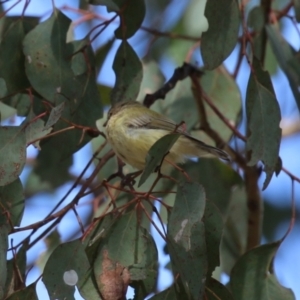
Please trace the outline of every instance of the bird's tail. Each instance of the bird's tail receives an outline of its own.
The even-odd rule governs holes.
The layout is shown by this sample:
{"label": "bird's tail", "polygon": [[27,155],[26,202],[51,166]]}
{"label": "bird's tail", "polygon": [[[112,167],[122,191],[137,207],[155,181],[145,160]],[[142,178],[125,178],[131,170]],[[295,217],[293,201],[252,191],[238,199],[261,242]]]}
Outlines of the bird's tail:
{"label": "bird's tail", "polygon": [[198,154],[198,156],[204,156],[208,154],[211,154],[220,158],[226,161],[231,161],[230,156],[224,151],[218,148],[208,145],[205,143],[201,141],[190,136],[186,136],[188,139],[192,141],[194,145],[196,145],[198,152],[201,151]]}
{"label": "bird's tail", "polygon": [[205,150],[210,153],[226,161],[231,161],[230,156],[224,151],[218,148],[212,146],[206,145],[204,146],[206,147],[203,147],[201,146],[202,149]]}

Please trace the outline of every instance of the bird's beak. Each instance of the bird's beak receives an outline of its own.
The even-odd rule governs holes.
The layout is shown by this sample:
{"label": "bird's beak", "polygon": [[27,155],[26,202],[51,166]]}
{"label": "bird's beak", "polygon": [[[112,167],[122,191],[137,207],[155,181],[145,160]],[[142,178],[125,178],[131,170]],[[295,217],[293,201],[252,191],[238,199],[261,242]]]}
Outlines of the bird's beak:
{"label": "bird's beak", "polygon": [[108,122],[108,118],[103,125],[103,127],[107,127],[106,126]]}

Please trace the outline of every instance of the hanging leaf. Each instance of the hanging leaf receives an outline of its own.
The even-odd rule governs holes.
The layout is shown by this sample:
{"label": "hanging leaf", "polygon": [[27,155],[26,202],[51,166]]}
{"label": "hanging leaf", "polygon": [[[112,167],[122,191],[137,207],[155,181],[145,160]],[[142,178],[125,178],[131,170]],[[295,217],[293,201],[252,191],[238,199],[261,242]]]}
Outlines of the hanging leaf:
{"label": "hanging leaf", "polygon": [[6,300],[21,300],[19,299],[26,300],[39,300],[39,299],[36,292],[36,283],[33,283],[31,284],[25,288],[18,291],[12,294],[10,297],[6,298]]}
{"label": "hanging leaf", "polygon": [[238,4],[236,0],[227,0],[225,1],[211,0],[206,2],[205,15],[208,20],[209,25],[209,29],[202,34],[201,45],[201,52],[205,68],[211,70],[219,66],[232,52],[237,42],[240,19]]}
{"label": "hanging leaf", "polygon": [[32,85],[36,91],[48,100],[55,103],[60,98],[60,94],[64,95],[63,100],[66,98],[71,102],[79,104],[80,87],[74,76],[71,66],[71,58],[73,54],[73,48],[72,43],[66,43],[66,37],[71,21],[63,14],[59,11],[55,10],[49,19],[41,23],[28,33],[24,39],[23,46],[23,50],[26,57],[25,65],[26,73]]}
{"label": "hanging leaf", "polygon": [[263,6],[255,6],[249,13],[247,21],[249,27],[254,29],[257,32],[261,31],[263,28],[265,23],[264,14],[264,10]]}
{"label": "hanging leaf", "polygon": [[98,248],[96,260],[94,262],[94,269],[95,279],[103,297],[109,299],[117,299],[126,293],[129,282],[137,289],[143,289],[141,291],[145,297],[153,291],[157,276],[157,264],[158,256],[155,244],[152,238],[146,230],[140,226],[136,212],[133,210],[118,218],[118,219],[107,233],[107,235],[100,244]]}
{"label": "hanging leaf", "polygon": [[16,110],[13,108],[1,102],[0,103],[0,120],[5,120],[15,115],[16,114]]}
{"label": "hanging leaf", "polygon": [[0,267],[2,274],[0,277],[0,299],[3,299],[4,295],[5,287],[7,276],[7,265],[6,260],[8,245],[8,235],[10,230],[9,225],[5,225],[7,224],[3,225],[0,225]]}
{"label": "hanging leaf", "polygon": [[57,122],[60,118],[62,114],[65,107],[65,102],[62,102],[62,103],[51,109],[51,111],[49,117],[45,126],[44,129],[45,130],[49,129],[52,126],[57,123]]}
{"label": "hanging leaf", "polygon": [[235,264],[238,258],[244,254],[246,250],[247,243],[248,221],[248,217],[247,196],[244,185],[232,187],[232,191],[228,205],[224,216],[225,224],[221,243],[220,248],[221,270],[227,274],[230,275],[232,268]]}
{"label": "hanging leaf", "polygon": [[[207,199],[213,202],[221,213],[224,218],[227,213],[230,202],[232,190],[236,185],[242,185],[243,181],[239,174],[229,166],[221,162],[220,160],[211,158],[206,158],[202,157],[197,162],[189,161],[184,165],[184,169],[191,178],[196,182],[200,184],[204,187]],[[182,176],[180,173],[180,179]]]}
{"label": "hanging leaf", "polygon": [[50,299],[74,299],[75,285],[77,285],[79,280],[83,280],[81,279],[84,278],[90,267],[90,265],[83,246],[80,240],[76,240],[74,241],[65,243],[58,246],[53,252],[48,260],[44,269],[43,276],[43,281],[46,287],[50,297]]}
{"label": "hanging leaf", "polygon": [[152,145],[147,154],[146,159],[145,158],[146,162],[145,168],[140,178],[140,180],[138,186],[140,187],[162,162],[165,156],[175,143],[180,136],[180,134],[172,133],[164,136],[158,140]]}
{"label": "hanging leaf", "polygon": [[294,300],[296,299],[293,293],[290,289],[285,288],[279,284],[273,271],[273,266],[274,257],[282,241],[280,241],[260,246],[249,251],[240,258],[232,270],[230,284],[233,295],[235,299],[246,300],[253,299],[270,300],[268,299],[279,300]]}
{"label": "hanging leaf", "polygon": [[39,144],[39,139],[45,136],[52,131],[52,128],[45,129],[44,122],[42,119],[36,117],[35,114],[31,111],[26,119],[21,125],[23,128],[25,132],[26,138],[26,143],[27,145],[32,144],[41,151]]}
{"label": "hanging leaf", "polygon": [[[27,116],[31,107],[31,103],[30,96],[27,94],[17,94],[5,99],[3,99],[3,103],[4,102],[11,107],[15,108],[18,111],[16,112],[18,116]],[[34,97],[32,99],[34,104],[36,104],[36,103],[41,100],[37,97],[32,96]]]}
{"label": "hanging leaf", "polygon": [[262,189],[266,189],[277,167],[277,165],[281,136],[281,129],[279,125],[281,119],[280,110],[273,88],[271,80],[268,72],[262,69],[258,60],[254,58],[253,63],[254,72],[251,73],[248,83],[246,98],[247,130],[248,140],[247,138],[246,148],[250,155],[250,159],[247,165],[254,166],[260,159],[264,164],[264,170],[267,175]]}
{"label": "hanging leaf", "polygon": [[25,164],[26,156],[26,136],[24,132],[21,127],[17,126],[0,126],[0,138],[1,142],[0,147],[0,186],[6,185],[14,181],[18,178],[22,171]]}
{"label": "hanging leaf", "polygon": [[143,72],[142,65],[137,55],[133,49],[127,41],[122,41],[117,51],[113,64],[113,69],[116,75],[116,82],[111,95],[111,100],[112,104],[122,101],[135,101],[138,95],[143,76]]}
{"label": "hanging leaf", "polygon": [[5,21],[8,24],[4,27],[8,27],[3,34],[0,46],[0,75],[5,81],[7,89],[7,94],[11,94],[19,92],[31,86],[27,78],[24,68],[25,59],[24,55],[22,51],[22,43],[26,33],[36,26],[38,23],[39,18],[27,17],[24,17],[16,19],[9,19]]}
{"label": "hanging leaf", "polygon": [[178,276],[178,274],[186,292],[192,299],[202,299],[205,289],[205,284],[208,265],[204,223],[201,221],[204,214],[206,202],[204,190],[198,183],[188,182],[184,182],[179,184],[174,206],[168,222],[167,245],[171,260],[173,273]]}
{"label": "hanging leaf", "polygon": [[127,39],[134,35],[141,25],[145,16],[146,10],[144,0],[103,0],[89,0],[89,3],[95,5],[103,5],[107,7],[108,12],[115,12],[119,15],[120,19],[120,24],[119,28],[115,32],[115,36],[119,39]]}
{"label": "hanging leaf", "polygon": [[61,155],[58,151],[54,151],[53,145],[50,147],[43,147],[39,153],[36,159],[37,163],[29,174],[26,180],[25,187],[25,192],[29,195],[44,191],[51,191],[67,182],[72,178],[69,172],[69,170],[73,163],[73,157],[71,156],[61,161]]}
{"label": "hanging leaf", "polygon": [[[146,94],[148,94],[156,92],[162,86],[165,81],[165,79],[160,68],[158,63],[156,61],[148,59],[143,59],[142,62],[143,72],[143,76],[142,81],[140,86],[140,90],[136,100],[142,103],[144,99]],[[160,106],[161,102],[157,101],[151,106],[152,111],[153,110],[160,111],[155,109],[156,106]]]}
{"label": "hanging leaf", "polygon": [[24,209],[24,197],[22,184],[19,178],[9,184],[0,187],[0,225],[7,224],[11,224],[15,226],[19,226],[23,215]]}
{"label": "hanging leaf", "polygon": [[295,13],[297,22],[299,23],[300,21],[300,1],[298,0],[294,0]]}
{"label": "hanging leaf", "polygon": [[216,267],[220,265],[220,252],[219,250],[224,226],[222,217],[219,211],[215,205],[210,201],[206,201],[205,212],[202,220],[204,224],[205,228],[205,239],[207,251],[207,275],[209,278],[212,274]]}
{"label": "hanging leaf", "polygon": [[[21,247],[17,253],[15,254],[13,258],[7,261],[7,276],[5,288],[5,299],[12,294],[16,297],[17,293],[13,293],[16,291],[22,289],[25,296],[27,292],[24,292],[26,275],[26,264],[27,260],[26,256],[28,245],[27,240]],[[19,298],[11,298],[13,299],[17,299]]]}
{"label": "hanging leaf", "polygon": [[206,287],[205,286],[206,291],[205,295],[207,300],[234,300],[233,296],[232,295],[226,287],[214,278],[212,277],[207,280]]}
{"label": "hanging leaf", "polygon": [[[300,94],[299,89],[300,81],[298,75],[300,66],[295,57],[293,52],[294,52],[292,48],[282,36],[278,28],[274,25],[267,25],[266,30],[271,47],[277,60],[279,65],[287,77],[292,91],[299,111],[300,111]],[[295,72],[295,68],[298,71]]]}

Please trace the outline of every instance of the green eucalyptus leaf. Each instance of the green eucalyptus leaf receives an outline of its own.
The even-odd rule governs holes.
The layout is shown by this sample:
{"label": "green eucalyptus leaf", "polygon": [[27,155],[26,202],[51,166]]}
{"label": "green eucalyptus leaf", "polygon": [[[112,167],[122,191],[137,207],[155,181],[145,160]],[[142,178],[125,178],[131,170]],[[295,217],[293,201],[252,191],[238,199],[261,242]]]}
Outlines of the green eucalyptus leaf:
{"label": "green eucalyptus leaf", "polygon": [[218,209],[212,202],[207,200],[206,202],[205,211],[202,221],[204,222],[205,230],[205,239],[207,251],[207,264],[208,262],[207,270],[207,274],[209,278],[211,276],[216,267],[220,265],[220,253],[219,249],[224,227],[222,216]]}
{"label": "green eucalyptus leaf", "polygon": [[206,298],[208,300],[234,300],[234,299],[230,291],[222,284],[218,281],[212,277],[207,280],[205,290],[206,288],[206,294],[205,292]]}
{"label": "green eucalyptus leaf", "polygon": [[38,140],[44,137],[52,131],[52,128],[49,128],[45,129],[44,122],[42,119],[36,117],[32,110],[30,112],[26,119],[22,124],[21,126],[22,126],[25,132],[27,145],[32,144],[37,148],[40,150],[39,142],[41,142]]}
{"label": "green eucalyptus leaf", "polygon": [[44,129],[46,130],[50,128],[55,124],[57,123],[57,122],[60,118],[62,114],[65,107],[65,102],[63,102],[61,103],[53,108],[52,108],[48,119],[46,124],[45,125]]}
{"label": "green eucalyptus leaf", "polygon": [[212,158],[201,158],[196,162],[190,161],[184,165],[184,169],[193,181],[197,182],[204,187],[207,198],[214,203],[223,216],[225,216],[227,212],[231,197],[232,189],[235,185],[242,185],[242,179],[236,171],[235,171],[229,166],[221,162],[220,160]]}
{"label": "green eucalyptus leaf", "polygon": [[89,3],[96,5],[103,5],[107,7],[108,12],[115,12],[119,15],[120,19],[120,25],[115,32],[115,36],[119,39],[127,39],[134,35],[135,33],[140,27],[142,23],[145,16],[146,10],[145,4],[144,0],[129,0],[131,1],[123,0],[90,0]]}
{"label": "green eucalyptus leaf", "polygon": [[34,96],[32,98],[27,94],[16,94],[12,96],[3,100],[6,104],[16,109],[17,111],[17,115],[20,116],[27,116],[30,110],[31,106],[31,102],[33,99],[33,103],[36,104],[40,99]]}
{"label": "green eucalyptus leaf", "polygon": [[50,299],[74,299],[75,285],[78,285],[85,276],[88,271],[90,267],[88,259],[86,255],[85,250],[80,240],[76,240],[74,241],[65,243],[58,246],[53,252],[48,260],[44,269],[43,276],[43,281],[46,287],[50,297]]}
{"label": "green eucalyptus leaf", "polygon": [[23,215],[24,209],[24,197],[22,183],[18,177],[16,180],[6,185],[0,187],[0,225],[7,224],[11,224],[14,226],[19,226]]}
{"label": "green eucalyptus leaf", "polygon": [[22,43],[26,33],[36,26],[38,23],[38,18],[28,17],[23,17],[15,20],[11,19],[6,23],[10,24],[3,34],[0,46],[0,77],[4,78],[6,84],[7,90],[7,94],[11,94],[19,92],[31,86],[28,80],[24,69],[25,57],[22,51]]}
{"label": "green eucalyptus leaf", "polygon": [[254,299],[267,300],[271,299],[278,300],[294,300],[296,299],[292,291],[280,285],[275,275],[272,270],[273,266],[274,257],[282,241],[272,243],[263,245],[250,250],[246,253],[238,260],[231,273],[230,286],[235,299],[245,300]]}
{"label": "green eucalyptus leaf", "polygon": [[0,102],[0,120],[5,120],[15,115],[16,114],[16,110],[13,108],[7,105],[2,102]]}
{"label": "green eucalyptus leaf", "polygon": [[141,82],[142,82],[143,74],[142,64],[134,50],[127,41],[123,41],[120,45],[117,51],[113,64],[113,69],[116,75],[116,82],[114,87],[112,91],[111,98],[112,104],[122,101],[135,101],[139,93]]}
{"label": "green eucalyptus leaf", "polygon": [[254,30],[258,32],[263,29],[265,21],[264,18],[264,11],[262,6],[256,6],[249,13],[247,22],[249,27],[253,28]]}
{"label": "green eucalyptus leaf", "polygon": [[[234,126],[238,126],[241,118],[242,102],[240,91],[237,84],[224,66],[221,66],[212,71],[206,71],[200,79],[200,84],[204,91],[213,103]],[[232,137],[232,132],[215,113],[206,103],[204,103],[207,119],[211,127],[227,142]],[[201,131],[199,132],[194,132],[194,135],[205,142],[212,143],[211,139],[204,133]]]}
{"label": "green eucalyptus leaf", "polygon": [[300,111],[300,95],[299,88],[300,82],[298,74],[295,71],[295,64],[298,65],[297,60],[294,56],[294,52],[292,48],[288,43],[283,37],[278,28],[274,25],[267,25],[266,30],[269,41],[274,54],[277,59],[279,65],[287,77],[292,91],[299,111]]}
{"label": "green eucalyptus leaf", "polygon": [[31,284],[25,288],[18,291],[9,296],[6,300],[21,300],[19,299],[26,300],[39,300],[36,290],[36,283],[33,283]]}
{"label": "green eucalyptus leaf", "polygon": [[[5,299],[12,294],[12,297],[16,297],[16,293],[13,293],[17,290],[23,289],[24,296],[26,293],[24,290],[25,287],[26,271],[27,256],[26,258],[28,243],[27,241],[23,243],[23,244],[19,250],[14,256],[13,258],[7,261],[7,276],[5,288]],[[18,298],[11,298],[14,299],[20,299]]]}
{"label": "green eucalyptus leaf", "polygon": [[73,52],[73,48],[71,43],[66,44],[66,37],[71,21],[63,14],[57,10],[55,10],[49,19],[41,23],[26,35],[23,44],[23,50],[26,57],[25,66],[27,75],[32,85],[36,91],[48,100],[55,103],[60,97],[58,96],[61,94],[68,98],[70,102],[78,101],[78,85],[75,80],[76,80],[71,67],[71,59]]}
{"label": "green eucalyptus leaf", "polygon": [[221,270],[229,275],[232,269],[238,258],[244,254],[246,250],[247,243],[248,223],[248,217],[247,196],[244,185],[238,186],[232,187],[232,192],[230,197],[230,201],[228,204],[227,209],[224,215],[225,225],[224,229],[220,248]]}
{"label": "green eucalyptus leaf", "polygon": [[232,52],[237,42],[240,19],[238,4],[237,0],[226,0],[222,1],[214,0],[210,0],[206,2],[205,15],[208,20],[209,25],[209,29],[202,34],[201,45],[201,49],[202,57],[204,62],[205,68],[211,70],[219,66]]}
{"label": "green eucalyptus leaf", "polygon": [[26,138],[25,131],[19,126],[0,126],[0,138],[1,142],[0,147],[0,186],[6,185],[14,181],[18,178],[22,171],[25,164],[26,156]]}
{"label": "green eucalyptus leaf", "polygon": [[[117,287],[123,286],[126,292],[129,281],[139,290],[146,296],[153,291],[156,282],[157,274],[157,264],[158,256],[155,244],[148,231],[139,225],[138,217],[136,211],[133,210],[119,217],[110,229],[107,235],[99,244],[96,258],[94,264],[94,273],[98,287],[103,297],[108,296],[109,290],[109,284],[116,286],[116,295],[120,296],[123,292],[117,290]],[[112,280],[108,281],[109,277]]]}
{"label": "green eucalyptus leaf", "polygon": [[294,0],[294,6],[296,19],[299,24],[300,21],[300,1],[298,0]]}
{"label": "green eucalyptus leaf", "polygon": [[[146,94],[150,94],[156,92],[163,84],[165,80],[161,70],[160,69],[159,65],[156,61],[148,59],[143,59],[142,62],[143,72],[143,76],[141,84],[139,93],[136,100],[140,102],[143,102],[144,98],[145,98]],[[151,109],[156,110],[155,107],[161,103],[157,101],[151,106]]]}
{"label": "green eucalyptus leaf", "polygon": [[165,156],[175,143],[180,136],[180,134],[172,133],[164,136],[158,140],[152,145],[147,154],[146,159],[146,165],[144,170],[140,178],[140,180],[138,186],[141,186],[147,179],[155,170],[162,162]]}
{"label": "green eucalyptus leaf", "polygon": [[3,224],[5,225],[0,225],[0,267],[2,274],[0,277],[0,299],[3,299],[7,277],[7,264],[6,259],[8,247],[8,236],[10,229],[9,225]]}
{"label": "green eucalyptus leaf", "polygon": [[275,95],[269,73],[261,68],[259,61],[254,58],[253,65],[254,71],[250,76],[248,83],[246,98],[247,130],[248,140],[247,138],[246,148],[250,155],[250,160],[247,165],[254,166],[260,159],[264,164],[264,170],[266,173],[266,178],[262,189],[266,189],[277,167],[278,157],[281,138],[281,129],[279,125],[281,118],[280,108]]}
{"label": "green eucalyptus leaf", "polygon": [[202,220],[205,210],[206,200],[204,190],[198,183],[188,182],[184,182],[179,185],[174,206],[168,222],[167,245],[171,260],[174,274],[179,275],[182,283],[187,294],[190,294],[192,299],[202,299],[205,291],[205,286],[206,276],[208,269],[206,241],[205,238],[205,226]]}

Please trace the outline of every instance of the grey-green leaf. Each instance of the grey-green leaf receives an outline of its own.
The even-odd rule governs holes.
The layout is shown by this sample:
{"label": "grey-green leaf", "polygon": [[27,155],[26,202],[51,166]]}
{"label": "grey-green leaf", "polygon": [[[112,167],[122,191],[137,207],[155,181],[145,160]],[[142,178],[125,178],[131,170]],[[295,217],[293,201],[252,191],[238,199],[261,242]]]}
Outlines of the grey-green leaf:
{"label": "grey-green leaf", "polygon": [[113,104],[122,101],[135,101],[139,93],[140,87],[142,81],[143,75],[143,70],[141,62],[138,57],[134,50],[127,41],[123,41],[120,45],[117,51],[113,64],[113,69],[116,75],[116,82],[111,95],[111,101]]}
{"label": "grey-green leaf", "polygon": [[226,287],[214,278],[212,277],[208,279],[206,285],[206,299],[209,300],[234,300],[233,296],[232,295]]}
{"label": "grey-green leaf", "polygon": [[21,127],[17,126],[4,126],[0,128],[0,138],[1,142],[0,147],[0,186],[6,185],[14,181],[18,178],[22,171],[25,164],[26,158],[26,136],[24,131]]}
{"label": "grey-green leaf", "polygon": [[[7,276],[5,290],[5,299],[15,291],[25,287],[26,271],[26,266],[27,258],[26,256],[28,248],[28,243],[29,242],[25,241],[19,250],[13,257],[13,258],[7,261]],[[25,297],[26,293],[23,288],[23,292],[19,294],[18,295],[23,295],[22,299],[29,299]],[[11,299],[21,299],[16,297]],[[16,296],[17,292],[12,295]],[[28,298],[31,299],[36,299],[34,298]]]}
{"label": "grey-green leaf", "polygon": [[300,96],[299,87],[300,83],[298,74],[295,71],[296,66],[299,64],[294,56],[294,53],[292,48],[282,36],[278,28],[274,25],[267,25],[266,30],[271,47],[278,61],[279,65],[287,77],[296,102],[300,112]]}
{"label": "grey-green leaf", "polygon": [[7,224],[11,224],[15,226],[19,226],[23,215],[24,209],[24,197],[22,184],[19,178],[9,184],[0,187],[0,225]]}
{"label": "grey-green leaf", "polygon": [[237,42],[240,19],[238,4],[237,0],[225,0],[221,1],[217,0],[210,0],[206,2],[205,15],[208,20],[209,26],[208,31],[202,34],[201,45],[201,51],[204,64],[206,69],[212,70],[221,64],[230,54],[233,50]]}
{"label": "grey-green leaf", "polygon": [[80,240],[76,240],[74,241],[65,243],[58,246],[53,252],[48,260],[44,269],[43,276],[43,281],[46,287],[49,294],[51,300],[54,299],[74,299],[75,286],[78,282],[84,278],[90,267],[90,265],[83,246]]}
{"label": "grey-green leaf", "polygon": [[263,186],[263,190],[267,187],[272,177],[277,165],[281,135],[281,129],[279,125],[281,119],[280,108],[274,93],[269,73],[261,68],[259,61],[254,58],[253,63],[254,73],[251,73],[248,84],[246,96],[247,132],[248,140],[247,138],[246,148],[251,156],[248,165],[253,166],[260,160],[264,162],[264,170],[267,175]]}
{"label": "grey-green leaf", "polygon": [[161,163],[165,156],[175,143],[181,134],[172,133],[167,135],[166,135],[161,138],[154,143],[149,150],[146,157],[146,165],[144,170],[140,178],[140,180],[138,186],[141,186],[147,179],[155,170]]}
{"label": "grey-green leaf", "polygon": [[220,212],[214,204],[213,202],[206,200],[205,212],[203,218],[205,229],[205,239],[207,251],[207,259],[208,267],[207,276],[211,276],[216,267],[220,265],[220,244],[222,236],[224,226],[222,216]]}
{"label": "grey-green leaf", "polygon": [[[30,82],[36,91],[48,100],[54,102],[58,98],[61,93],[71,101],[75,101],[78,96],[77,91],[77,86],[73,79],[74,75],[71,66],[71,57],[73,48],[71,43],[66,44],[66,35],[71,22],[72,21],[59,11],[55,10],[50,18],[43,22],[42,22],[26,35],[23,42],[23,50],[26,57],[25,64],[26,73]],[[73,85],[71,85],[69,81],[73,81]]]}
{"label": "grey-green leaf", "polygon": [[3,299],[4,295],[5,285],[7,277],[7,267],[6,260],[8,245],[8,234],[10,230],[9,225],[0,225],[0,267],[1,271],[0,282],[0,299]]}
{"label": "grey-green leaf", "polygon": [[264,25],[264,11],[262,6],[256,6],[250,11],[247,22],[249,27],[253,28],[256,32],[258,32],[263,29]]}
{"label": "grey-green leaf", "polygon": [[[158,256],[155,244],[151,236],[145,229],[140,226],[140,221],[135,210],[131,211],[119,217],[106,234],[107,235],[99,245],[97,256],[94,263],[94,273],[99,289],[104,296],[107,291],[106,285],[107,283],[106,279],[111,275],[116,274],[115,279],[117,283],[126,285],[126,278],[130,278],[135,287],[139,289],[144,288],[142,292],[145,298],[153,290],[156,282],[157,274],[157,264]],[[126,275],[124,281],[116,275],[122,270]]]}
{"label": "grey-green leaf", "polygon": [[37,148],[40,150],[39,141],[42,137],[46,136],[47,134],[51,132],[52,128],[45,129],[43,120],[39,118],[36,118],[35,114],[31,111],[24,122],[22,124],[26,137],[26,141],[27,145],[32,144]]}
{"label": "grey-green leaf", "polygon": [[5,300],[18,300],[22,299],[23,300],[39,300],[39,299],[36,292],[36,283],[34,282],[25,288],[18,291],[14,293]]}
{"label": "grey-green leaf", "polygon": [[22,43],[26,33],[31,29],[35,27],[38,23],[38,18],[19,17],[21,18],[15,20],[11,19],[5,20],[7,24],[11,23],[10,25],[4,33],[0,46],[0,77],[3,77],[5,80],[8,94],[16,93],[21,91],[30,86],[30,84],[27,78],[24,68],[25,57],[22,51]]}
{"label": "grey-green leaf", "polygon": [[123,0],[90,0],[89,3],[96,5],[103,5],[107,7],[108,12],[115,12],[119,15],[120,19],[120,25],[115,32],[115,36],[119,39],[127,39],[134,35],[141,25],[145,16],[146,11],[145,2],[144,0],[129,0],[131,1]]}
{"label": "grey-green leaf", "polygon": [[249,251],[240,258],[232,270],[230,284],[233,295],[235,299],[244,300],[256,299],[265,300],[295,300],[295,296],[291,290],[280,285],[276,278],[276,277],[272,270],[273,259],[280,245],[281,241],[263,245]]}
{"label": "grey-green leaf", "polygon": [[300,0],[296,0],[292,1],[294,2],[294,7],[295,11],[296,19],[299,24],[300,20]]}
{"label": "grey-green leaf", "polygon": [[207,261],[207,253],[204,224],[202,220],[204,213],[206,203],[204,189],[198,183],[190,182],[184,182],[179,185],[173,209],[168,223],[167,245],[171,260],[174,274],[179,274],[186,293],[191,295],[193,299],[202,299],[205,289],[205,284],[208,264]]}
{"label": "grey-green leaf", "polygon": [[48,129],[56,123],[60,118],[62,114],[65,107],[65,102],[63,102],[58,105],[52,108],[48,119],[46,124],[44,128],[44,130]]}

